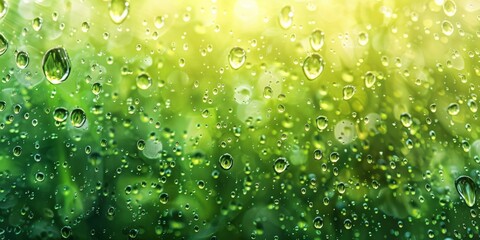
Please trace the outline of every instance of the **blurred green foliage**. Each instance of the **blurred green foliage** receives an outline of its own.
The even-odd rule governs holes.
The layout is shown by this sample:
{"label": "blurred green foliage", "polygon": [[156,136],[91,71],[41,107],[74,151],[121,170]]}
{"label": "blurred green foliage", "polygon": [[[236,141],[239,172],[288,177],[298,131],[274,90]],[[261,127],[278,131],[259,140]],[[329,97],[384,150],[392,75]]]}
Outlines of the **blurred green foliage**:
{"label": "blurred green foliage", "polygon": [[[472,0],[373,1],[270,1],[250,0],[228,1],[184,1],[0,0],[0,71],[0,239],[371,239],[463,239],[479,237],[478,204],[472,201],[479,181],[480,148],[478,120],[480,11],[480,3]],[[465,189],[468,203],[456,191],[455,180],[464,175],[473,179]],[[55,48],[64,48],[68,56],[45,59],[48,51]],[[68,73],[66,81],[47,81],[44,63],[58,78]]]}

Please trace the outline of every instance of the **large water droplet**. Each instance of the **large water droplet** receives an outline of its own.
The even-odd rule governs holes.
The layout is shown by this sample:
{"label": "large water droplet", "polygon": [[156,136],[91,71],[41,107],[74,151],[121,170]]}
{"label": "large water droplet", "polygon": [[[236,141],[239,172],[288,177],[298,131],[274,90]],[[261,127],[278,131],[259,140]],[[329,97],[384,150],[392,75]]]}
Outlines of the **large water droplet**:
{"label": "large water droplet", "polygon": [[20,69],[24,69],[28,66],[29,62],[29,57],[27,52],[21,51],[17,53],[16,58],[16,64]]}
{"label": "large water droplet", "polygon": [[68,115],[68,110],[62,107],[59,107],[55,109],[53,113],[54,120],[58,122],[63,122],[67,119]]}
{"label": "large water droplet", "polygon": [[448,16],[454,16],[456,12],[456,3],[452,0],[446,0],[443,5],[443,9],[445,14]]}
{"label": "large water droplet", "polygon": [[460,196],[464,199],[466,203],[469,207],[473,207],[475,203],[476,193],[476,185],[474,181],[470,177],[466,176],[459,176],[455,181],[455,185],[458,192]]}
{"label": "large water droplet", "polygon": [[72,111],[70,117],[71,119],[71,123],[74,127],[79,128],[83,126],[86,121],[86,115],[84,111],[82,109],[78,108]]}
{"label": "large water droplet", "polygon": [[152,84],[152,80],[148,74],[147,73],[143,73],[139,75],[138,75],[136,79],[136,81],[137,87],[143,90],[149,89]]}
{"label": "large water droplet", "polygon": [[313,50],[315,51],[319,51],[322,47],[324,44],[324,35],[323,31],[319,30],[314,30],[311,35],[310,38],[310,44]]}
{"label": "large water droplet", "polygon": [[8,8],[8,2],[7,4],[6,0],[0,0],[0,19],[1,19],[6,15]]}
{"label": "large water droplet", "polygon": [[125,0],[111,0],[109,6],[109,13],[111,18],[114,23],[119,24],[123,22],[126,18],[128,16],[129,10],[129,2]]}
{"label": "large water droplet", "polygon": [[0,56],[4,54],[7,51],[8,47],[8,42],[4,36],[4,35],[0,33]]}
{"label": "large water droplet", "polygon": [[441,25],[442,31],[445,35],[449,36],[453,34],[454,28],[454,27],[450,21],[446,20],[444,20]]}
{"label": "large water droplet", "polygon": [[279,17],[279,22],[282,28],[286,29],[290,28],[293,22],[293,10],[291,6],[286,6],[282,8]]}
{"label": "large water droplet", "polygon": [[280,157],[276,159],[274,163],[274,171],[279,174],[283,172],[288,168],[289,164],[285,157]]}
{"label": "large water droplet", "polygon": [[70,59],[65,49],[61,47],[53,48],[47,51],[43,57],[42,66],[44,74],[49,82],[53,84],[59,84],[65,81],[68,77],[70,73],[71,68],[71,64]]}
{"label": "large water droplet", "polygon": [[449,115],[454,116],[458,114],[460,110],[460,108],[458,104],[456,103],[452,103],[447,107],[447,111]]}
{"label": "large water droplet", "polygon": [[228,58],[230,66],[234,69],[238,69],[241,67],[242,67],[246,60],[246,54],[245,50],[239,47],[235,47],[233,48],[232,48],[229,54]]}
{"label": "large water droplet", "polygon": [[303,70],[305,75],[309,80],[313,80],[317,78],[322,72],[324,68],[324,61],[322,57],[320,55],[316,54],[312,54],[312,55],[306,58],[303,64]]}

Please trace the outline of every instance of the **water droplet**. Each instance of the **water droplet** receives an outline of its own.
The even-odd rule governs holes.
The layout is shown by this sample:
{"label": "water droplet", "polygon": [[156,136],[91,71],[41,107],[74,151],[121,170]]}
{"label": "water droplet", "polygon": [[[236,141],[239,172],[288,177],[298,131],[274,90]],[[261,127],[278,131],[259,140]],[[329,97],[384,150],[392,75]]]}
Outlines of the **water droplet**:
{"label": "water droplet", "polygon": [[468,99],[467,105],[472,113],[476,113],[478,111],[478,107],[476,102],[474,101],[476,100],[471,99],[469,101]]}
{"label": "water droplet", "polygon": [[158,16],[154,19],[154,23],[155,27],[159,29],[163,27],[165,23],[165,18],[162,16]]}
{"label": "water droplet", "polygon": [[159,199],[160,203],[165,204],[167,204],[169,199],[169,197],[168,193],[162,193],[159,197]]}
{"label": "water droplet", "polygon": [[319,216],[318,216],[316,217],[315,217],[313,221],[313,225],[315,229],[321,229],[323,226],[323,218]]}
{"label": "water droplet", "polygon": [[272,97],[273,91],[271,87],[267,86],[264,89],[263,94],[264,98],[269,99]]}
{"label": "water droplet", "polygon": [[282,8],[279,17],[279,22],[282,28],[286,29],[290,28],[293,22],[293,14],[294,16],[293,10],[291,6],[286,6]]}
{"label": "water droplet", "polygon": [[109,6],[109,12],[110,16],[114,23],[119,24],[123,22],[126,18],[128,16],[129,10],[129,2],[125,0],[111,0]]}
{"label": "water droplet", "polygon": [[103,88],[102,84],[98,82],[97,82],[93,84],[92,87],[92,93],[95,95],[99,95],[101,92]]}
{"label": "water droplet", "polygon": [[319,130],[322,131],[328,126],[328,118],[325,116],[318,116],[316,119],[316,125]]}
{"label": "water droplet", "polygon": [[411,115],[408,113],[402,113],[400,116],[400,120],[403,126],[407,128],[409,128],[412,124],[413,123]]}
{"label": "water droplet", "polygon": [[441,25],[442,31],[445,35],[449,36],[453,34],[454,28],[454,27],[450,21],[446,20],[444,20]]}
{"label": "water droplet", "polygon": [[346,188],[345,183],[341,182],[337,184],[337,190],[340,194],[344,194],[346,190]]}
{"label": "water droplet", "polygon": [[322,57],[320,55],[316,54],[312,54],[312,55],[306,58],[303,64],[303,70],[305,75],[309,80],[313,80],[317,78],[322,72],[324,68],[324,61]]}
{"label": "water droplet", "polygon": [[363,46],[364,46],[368,43],[369,39],[368,34],[369,33],[361,32],[358,37],[358,43]]}
{"label": "water droplet", "polygon": [[365,85],[368,89],[369,88],[373,87],[376,81],[376,75],[372,72],[368,71],[365,75],[364,78],[365,76],[364,82],[365,80]]}
{"label": "water droplet", "polygon": [[0,33],[0,56],[4,54],[7,51],[8,47],[8,42],[4,36],[4,35]]}
{"label": "water droplet", "polygon": [[314,152],[314,159],[317,160],[321,160],[323,157],[323,153],[320,149],[316,149]]}
{"label": "water droplet", "polygon": [[141,139],[137,141],[137,148],[139,151],[143,151],[145,148],[145,144],[146,146],[145,140]]}
{"label": "water droplet", "polygon": [[452,0],[446,0],[443,5],[443,9],[445,14],[448,16],[454,16],[456,12],[456,3]]}
{"label": "water droplet", "polygon": [[0,0],[0,19],[1,19],[6,15],[8,8],[8,4],[6,0]]}
{"label": "water droplet", "polygon": [[346,230],[347,228],[347,230],[352,228],[353,226],[352,221],[350,219],[346,219],[344,222],[344,226]]}
{"label": "water droplet", "polygon": [[17,157],[19,157],[22,153],[22,147],[20,146],[15,146],[13,149],[13,155]]}
{"label": "water droplet", "polygon": [[42,172],[37,172],[35,175],[35,179],[39,182],[40,182],[44,181],[45,177],[45,174]]}
{"label": "water droplet", "polygon": [[313,50],[315,51],[319,51],[322,47],[324,44],[324,32],[320,30],[315,30],[311,33],[310,40],[310,44]]}
{"label": "water droplet", "polygon": [[340,158],[340,154],[337,152],[333,152],[331,153],[329,158],[332,163],[334,163],[338,162],[338,161]]}
{"label": "water droplet", "polygon": [[64,226],[63,228],[62,226],[61,232],[61,236],[66,239],[67,238],[69,238],[71,236],[72,230],[70,226]]}
{"label": "water droplet", "polygon": [[276,159],[274,163],[274,171],[278,174],[282,173],[288,168],[289,164],[285,157],[280,157]]}
{"label": "water droplet", "polygon": [[53,48],[47,51],[43,57],[42,66],[44,74],[49,82],[53,84],[59,84],[65,81],[69,76],[71,69],[71,62],[66,50],[61,47]]}
{"label": "water droplet", "polygon": [[460,108],[458,104],[456,103],[452,103],[447,107],[447,111],[449,115],[453,116],[458,114],[460,110]]}
{"label": "water droplet", "polygon": [[457,190],[459,194],[464,200],[469,207],[473,207],[475,203],[476,191],[476,185],[472,178],[471,178],[467,176],[459,176],[455,181],[455,185]]}
{"label": "water droplet", "polygon": [[148,74],[147,73],[143,73],[139,75],[138,75],[136,79],[136,81],[137,87],[143,90],[149,89],[152,84],[152,80]]}
{"label": "water droplet", "polygon": [[32,27],[34,31],[38,31],[42,28],[43,22],[43,18],[39,17],[37,17],[32,20]]}
{"label": "water droplet", "polygon": [[79,128],[83,126],[86,121],[86,115],[84,111],[82,109],[78,108],[72,111],[70,117],[71,119],[71,123],[74,127]]}
{"label": "water droplet", "polygon": [[29,57],[27,52],[21,51],[17,53],[16,58],[16,64],[20,69],[24,69],[28,66],[29,62]]}
{"label": "water droplet", "polygon": [[344,100],[348,100],[352,98],[354,95],[356,91],[356,88],[355,87],[351,85],[348,85],[343,88],[343,98]]}
{"label": "water droplet", "polygon": [[246,54],[245,50],[239,47],[235,47],[231,49],[231,50],[228,57],[229,63],[232,68],[236,70],[243,66],[246,60]]}
{"label": "water droplet", "polygon": [[0,101],[0,112],[5,110],[6,106],[6,102],[4,101]]}
{"label": "water droplet", "polygon": [[54,120],[58,122],[65,122],[68,117],[68,110],[62,107],[59,107],[55,109],[53,113]]}
{"label": "water droplet", "polygon": [[81,26],[82,31],[84,32],[88,32],[90,28],[90,24],[87,22],[83,22]]}
{"label": "water droplet", "polygon": [[230,154],[226,153],[219,158],[219,160],[220,166],[225,170],[229,170],[233,165],[233,158]]}

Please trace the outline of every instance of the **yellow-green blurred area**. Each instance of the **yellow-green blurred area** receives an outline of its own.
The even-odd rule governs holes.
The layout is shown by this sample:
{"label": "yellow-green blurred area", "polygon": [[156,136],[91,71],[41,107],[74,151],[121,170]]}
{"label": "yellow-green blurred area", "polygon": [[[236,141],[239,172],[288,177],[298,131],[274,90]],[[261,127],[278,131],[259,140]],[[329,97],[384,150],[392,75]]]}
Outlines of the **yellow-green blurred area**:
{"label": "yellow-green blurred area", "polygon": [[480,123],[478,117],[480,78],[480,2],[476,0],[444,0],[274,1],[252,0],[225,1],[87,0],[0,0],[0,239],[479,239],[479,205],[476,201],[477,186],[480,182]]}

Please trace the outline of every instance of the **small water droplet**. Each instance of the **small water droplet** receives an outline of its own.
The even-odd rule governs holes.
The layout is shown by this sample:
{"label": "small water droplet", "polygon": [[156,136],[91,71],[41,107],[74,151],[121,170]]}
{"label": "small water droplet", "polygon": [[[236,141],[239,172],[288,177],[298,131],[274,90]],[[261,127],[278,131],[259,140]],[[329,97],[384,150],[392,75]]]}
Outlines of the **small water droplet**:
{"label": "small water droplet", "polygon": [[356,88],[355,87],[351,85],[348,85],[343,88],[343,98],[344,100],[348,100],[352,98],[356,92]]}
{"label": "small water droplet", "polygon": [[167,204],[169,199],[169,197],[168,193],[162,193],[159,197],[159,199],[160,203],[165,204]]}
{"label": "small water droplet", "polygon": [[464,200],[469,207],[473,207],[475,203],[476,193],[476,185],[472,178],[471,178],[467,176],[459,176],[455,181],[455,185],[457,190],[459,194]]}
{"label": "small water droplet", "polygon": [[68,110],[62,107],[59,107],[55,109],[53,113],[54,120],[58,122],[65,122],[68,117]]}
{"label": "small water droplet", "polygon": [[226,153],[221,156],[220,155],[219,162],[221,167],[225,170],[229,170],[233,165],[233,158],[230,154]]}
{"label": "small water droplet", "polygon": [[376,81],[376,75],[372,72],[368,71],[365,75],[364,77],[365,85],[368,89],[369,88],[373,87]]}
{"label": "small water droplet", "polygon": [[452,103],[447,107],[447,111],[449,115],[454,116],[458,114],[460,110],[460,108],[458,104],[456,103]]}
{"label": "small water droplet", "polygon": [[316,119],[316,125],[319,130],[322,131],[328,126],[328,118],[325,116],[318,116]]}
{"label": "small water droplet", "polygon": [[358,43],[363,46],[364,46],[368,43],[369,39],[368,34],[369,33],[361,32],[358,37]]}
{"label": "small water droplet", "polygon": [[338,161],[340,158],[340,154],[337,152],[332,152],[329,157],[330,161],[333,163],[339,162]]}
{"label": "small water droplet", "polygon": [[83,22],[81,26],[82,31],[84,32],[88,32],[90,28],[90,24],[87,22]]}
{"label": "small water droplet", "polygon": [[128,16],[129,10],[129,2],[125,0],[111,0],[109,6],[109,13],[111,18],[114,23],[119,24],[123,22],[126,18]]}
{"label": "small water droplet", "polygon": [[320,149],[316,149],[314,152],[314,159],[317,160],[321,160],[323,157],[323,153]]}
{"label": "small water droplet", "polygon": [[245,50],[239,47],[235,47],[233,48],[232,48],[228,56],[229,63],[232,68],[236,70],[243,66],[246,60],[246,54]]}
{"label": "small water droplet", "polygon": [[72,111],[70,117],[71,119],[71,123],[74,127],[79,128],[83,126],[86,121],[86,115],[84,111],[82,109],[78,108]]}
{"label": "small water droplet", "polygon": [[49,82],[53,84],[59,84],[65,81],[68,77],[70,73],[71,69],[71,62],[66,50],[61,47],[53,48],[47,51],[43,57],[42,66],[44,74]]}
{"label": "small water droplet", "polygon": [[446,20],[445,19],[442,23],[441,28],[442,28],[442,32],[447,36],[449,36],[453,34],[454,28],[454,27],[450,21]]}
{"label": "small water droplet", "polygon": [[149,89],[152,84],[152,80],[148,74],[147,73],[143,73],[139,75],[138,75],[136,79],[136,83],[137,87],[143,90]]}
{"label": "small water droplet", "polygon": [[34,31],[38,31],[42,28],[43,22],[43,18],[41,17],[37,17],[32,20],[32,27]]}
{"label": "small water droplet", "polygon": [[162,16],[158,16],[154,19],[154,23],[155,27],[159,29],[163,27],[165,23],[165,18]]}
{"label": "small water droplet", "polygon": [[324,68],[324,61],[322,57],[320,55],[316,54],[312,54],[312,55],[306,58],[303,64],[303,70],[305,75],[309,80],[313,80],[320,76]]}
{"label": "small water droplet", "polygon": [[274,163],[274,171],[278,174],[282,173],[288,168],[289,164],[285,157],[280,157],[276,159]]}
{"label": "small water droplet", "polygon": [[4,54],[7,51],[8,47],[8,42],[4,36],[4,35],[0,33],[0,56]]}
{"label": "small water droplet", "polygon": [[452,0],[446,0],[443,5],[443,9],[445,14],[448,16],[454,16],[456,12],[456,3]]}
{"label": "small water droplet", "polygon": [[319,51],[322,47],[324,44],[324,32],[320,30],[315,30],[311,33],[310,40],[310,44],[313,50],[315,51]]}
{"label": "small water droplet", "polygon": [[27,52],[21,51],[17,53],[16,58],[16,64],[20,69],[24,69],[28,66],[29,62],[29,57]]}
{"label": "small water droplet", "polygon": [[267,86],[264,89],[263,94],[264,98],[269,99],[272,97],[273,91],[271,87]]}
{"label": "small water droplet", "polygon": [[472,113],[476,113],[478,110],[478,106],[476,102],[474,101],[476,100],[471,99],[469,101],[468,99],[467,105]]}
{"label": "small water droplet", "polygon": [[286,29],[290,28],[293,22],[293,17],[294,15],[293,10],[291,6],[286,6],[282,8],[279,17],[279,22],[282,28]]}

